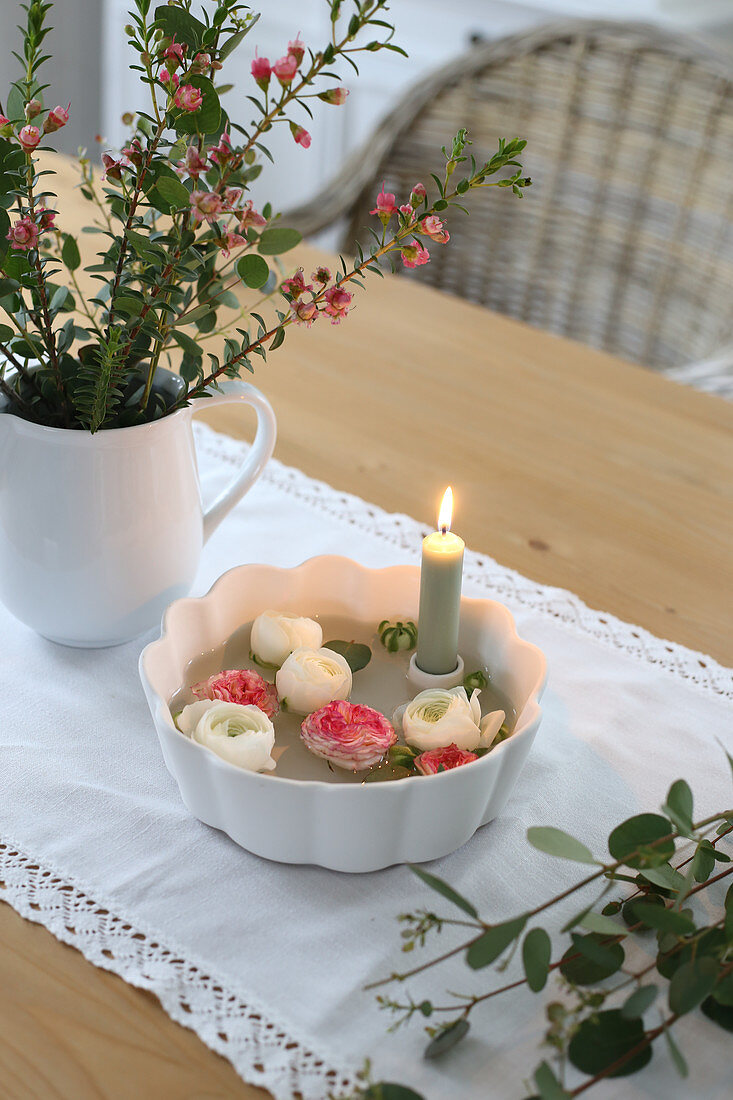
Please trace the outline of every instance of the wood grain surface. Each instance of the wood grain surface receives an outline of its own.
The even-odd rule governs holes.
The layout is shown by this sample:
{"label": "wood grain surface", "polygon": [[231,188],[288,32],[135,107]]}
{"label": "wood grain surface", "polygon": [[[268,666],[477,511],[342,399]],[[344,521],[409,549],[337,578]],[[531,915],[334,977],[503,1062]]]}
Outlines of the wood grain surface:
{"label": "wood grain surface", "polygon": [[[733,569],[733,405],[681,387],[647,371],[400,279],[373,279],[346,323],[290,331],[282,347],[253,379],[270,397],[280,422],[276,457],[342,489],[432,524],[444,485],[453,484],[457,502],[455,526],[471,546],[539,581],[571,589],[590,604],[732,664]],[[168,1018],[152,997],[99,970],[41,929],[0,905],[0,1092],[9,1099],[236,1097],[251,1100],[267,1094],[241,1082],[229,1065]],[[79,230],[84,201],[71,195],[73,170],[60,164],[61,228]],[[253,425],[227,408],[199,414],[219,430],[247,438]],[[309,270],[322,255],[306,247],[284,258]]]}

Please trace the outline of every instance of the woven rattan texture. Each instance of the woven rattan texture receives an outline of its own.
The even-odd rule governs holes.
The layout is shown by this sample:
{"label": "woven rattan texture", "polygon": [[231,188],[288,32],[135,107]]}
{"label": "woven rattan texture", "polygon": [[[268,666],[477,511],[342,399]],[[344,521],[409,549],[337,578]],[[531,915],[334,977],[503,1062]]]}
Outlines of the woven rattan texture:
{"label": "woven rattan texture", "polygon": [[[707,357],[730,342],[733,325],[733,241],[729,224],[733,205],[733,64],[703,46],[649,27],[572,21],[476,48],[414,88],[317,204],[322,223],[348,211],[344,248],[357,237],[367,245],[364,229],[381,182],[403,202],[418,179],[428,184],[431,170],[442,174],[440,149],[462,125],[468,128],[477,159],[495,150],[498,137],[524,136],[529,142],[522,161],[535,182],[521,202],[507,190],[490,189],[470,196],[470,218],[455,210],[449,214],[450,246],[430,245],[431,262],[407,275],[532,324],[662,370]],[[295,212],[303,228],[313,231],[314,205]]]}

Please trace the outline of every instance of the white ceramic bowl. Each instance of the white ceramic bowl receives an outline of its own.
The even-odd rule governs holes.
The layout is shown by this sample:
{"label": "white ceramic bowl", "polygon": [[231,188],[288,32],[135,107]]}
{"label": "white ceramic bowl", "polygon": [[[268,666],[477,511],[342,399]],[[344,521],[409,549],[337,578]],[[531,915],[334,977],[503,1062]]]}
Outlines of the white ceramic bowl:
{"label": "white ceramic bowl", "polygon": [[271,606],[309,616],[343,615],[376,623],[385,617],[418,619],[419,568],[404,565],[372,571],[347,558],[323,555],[290,570],[264,565],[242,565],[224,574],[204,597],[178,599],[165,612],[161,637],[142,650],[140,674],[168,769],[177,782],[185,805],[201,821],[226,832],[237,844],[260,856],[281,862],[315,864],[339,871],[367,872],[398,863],[427,861],[446,855],[465,843],[479,827],[496,817],[505,806],[531,747],[541,719],[539,702],[546,679],[546,660],[538,648],[518,637],[512,616],[504,606],[491,600],[462,598],[460,648],[479,658],[490,670],[494,684],[512,701],[518,718],[511,736],[478,761],[437,775],[361,785],[292,779],[241,770],[177,731],[167,703],[185,681],[187,665],[197,655],[219,647],[237,628]]}

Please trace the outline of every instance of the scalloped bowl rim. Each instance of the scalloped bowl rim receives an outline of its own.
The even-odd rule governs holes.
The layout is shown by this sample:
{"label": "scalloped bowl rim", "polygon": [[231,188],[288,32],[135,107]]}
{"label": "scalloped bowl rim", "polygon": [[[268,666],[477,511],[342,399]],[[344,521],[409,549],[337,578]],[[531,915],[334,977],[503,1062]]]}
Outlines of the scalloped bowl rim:
{"label": "scalloped bowl rim", "polygon": [[[219,588],[234,574],[255,569],[266,569],[273,572],[292,574],[332,562],[345,563],[361,572],[371,575],[402,572],[412,575],[419,572],[419,566],[406,564],[373,568],[341,555],[316,555],[293,567],[276,566],[265,563],[246,563],[235,566],[221,574],[204,595],[182,597],[172,602],[163,613],[160,636],[145,646],[140,655],[138,666],[141,679],[155,698],[160,716],[171,731],[203,753],[210,766],[241,775],[244,782],[276,782],[300,789],[305,787],[319,789],[332,795],[349,790],[364,792],[376,788],[384,792],[415,780],[413,776],[406,776],[386,783],[349,785],[310,779],[298,779],[249,771],[221,758],[210,749],[182,733],[175,724],[167,700],[162,697],[150,679],[146,665],[151,655],[166,647],[172,632],[171,618],[175,618],[180,607],[202,603],[214,599]],[[487,598],[461,596],[461,606],[489,605],[499,612],[508,628],[507,635],[511,642],[532,653],[539,659],[539,672],[518,718],[518,725],[509,737],[484,756],[473,762],[474,769],[485,766],[503,752],[510,741],[519,740],[530,734],[537,718],[541,716],[540,700],[547,683],[547,659],[540,648],[519,635],[513,615],[505,605]],[[455,782],[461,771],[457,768],[421,777],[421,782]]]}

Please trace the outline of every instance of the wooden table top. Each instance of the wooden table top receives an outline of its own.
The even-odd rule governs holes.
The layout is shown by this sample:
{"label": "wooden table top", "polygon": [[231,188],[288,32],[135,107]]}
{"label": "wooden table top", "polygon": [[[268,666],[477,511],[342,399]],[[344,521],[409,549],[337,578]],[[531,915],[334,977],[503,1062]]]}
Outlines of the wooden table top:
{"label": "wooden table top", "polygon": [[[403,279],[373,277],[346,323],[290,331],[283,347],[258,369],[254,380],[272,400],[279,422],[278,458],[353,494],[432,524],[443,486],[451,482],[457,497],[456,527],[470,546],[538,581],[570,589],[590,604],[733,665],[733,563],[733,404],[685,388],[605,354],[539,331]],[[167,1016],[152,997],[99,970],[5,906],[0,906],[0,1077],[12,1098],[235,1097],[250,1100],[267,1094],[241,1082],[230,1066]],[[60,164],[60,227],[77,231],[85,204],[72,190],[73,170]],[[253,427],[228,408],[199,414],[217,429],[245,438]],[[305,247],[284,258],[309,270],[323,255]]]}

